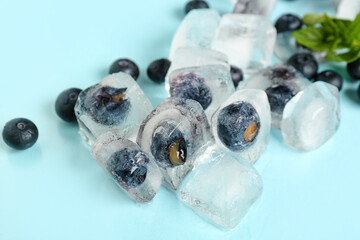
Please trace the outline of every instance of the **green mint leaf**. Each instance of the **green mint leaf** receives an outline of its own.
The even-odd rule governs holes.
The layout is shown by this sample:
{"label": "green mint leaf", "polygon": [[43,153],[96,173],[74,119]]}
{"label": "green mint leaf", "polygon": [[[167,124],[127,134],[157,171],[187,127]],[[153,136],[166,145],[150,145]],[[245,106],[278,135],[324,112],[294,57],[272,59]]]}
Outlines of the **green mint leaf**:
{"label": "green mint leaf", "polygon": [[303,17],[302,22],[307,26],[312,26],[316,24],[318,24],[324,21],[325,17],[324,19],[324,14],[307,14]]}
{"label": "green mint leaf", "polygon": [[326,42],[326,36],[324,32],[321,28],[309,27],[308,28],[302,29],[295,31],[291,34],[296,40],[298,43],[306,47],[316,51],[329,51],[330,48],[331,50],[332,45],[331,41],[330,43]]}
{"label": "green mint leaf", "polygon": [[349,51],[344,53],[338,54],[331,52],[328,53],[326,57],[327,60],[331,61],[340,62],[344,61],[346,62],[350,62],[354,61],[359,58],[360,58],[360,49],[353,49]]}
{"label": "green mint leaf", "polygon": [[347,35],[360,41],[360,13],[359,13],[354,20],[355,21],[352,21],[348,28],[348,30]]}

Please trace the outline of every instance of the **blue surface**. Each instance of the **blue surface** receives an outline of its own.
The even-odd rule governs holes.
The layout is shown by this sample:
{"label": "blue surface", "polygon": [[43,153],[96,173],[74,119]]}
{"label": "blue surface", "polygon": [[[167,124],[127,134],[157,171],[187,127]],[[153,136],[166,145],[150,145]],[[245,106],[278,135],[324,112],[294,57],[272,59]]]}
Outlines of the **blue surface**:
{"label": "blue surface", "polygon": [[[65,1],[43,0],[20,1],[0,0],[0,79],[1,83],[0,126],[15,117],[27,117],[37,124],[40,134],[37,144],[32,148],[22,152],[11,150],[0,139],[0,239],[149,239],[293,239],[360,239],[359,217],[360,213],[359,170],[360,103],[354,99],[356,82],[347,80],[341,93],[342,123],[335,137],[319,149],[309,153],[300,153],[290,149],[283,144],[280,133],[274,130],[268,148],[256,165],[263,178],[265,188],[261,198],[248,214],[241,224],[231,231],[221,230],[209,224],[180,203],[172,193],[162,187],[152,203],[147,205],[134,203],[111,180],[92,158],[77,133],[77,127],[63,122],[55,115],[54,102],[60,91],[70,87],[84,88],[97,82],[106,75],[109,66],[117,57],[128,57],[137,62],[141,69],[139,84],[150,97],[155,107],[165,96],[164,86],[152,83],[146,76],[146,67],[152,60],[162,57],[167,57],[172,37],[182,18],[182,10],[186,1],[144,1],[105,0],[97,3],[89,1]],[[272,17],[274,21],[281,13],[288,12],[298,13],[331,11],[326,0],[279,1]],[[231,9],[230,0],[212,0],[209,4],[223,12]],[[322,65],[322,69],[330,67],[338,70],[347,78],[343,65],[332,66]]]}

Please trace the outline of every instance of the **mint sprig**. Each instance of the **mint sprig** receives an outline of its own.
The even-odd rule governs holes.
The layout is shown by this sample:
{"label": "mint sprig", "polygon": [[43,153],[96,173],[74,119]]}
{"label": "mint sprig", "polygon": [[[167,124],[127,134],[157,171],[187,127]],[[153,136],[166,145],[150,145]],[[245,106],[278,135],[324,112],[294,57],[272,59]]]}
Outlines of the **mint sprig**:
{"label": "mint sprig", "polygon": [[333,18],[325,14],[308,14],[304,16],[302,20],[306,27],[302,29],[293,32],[292,35],[298,43],[314,51],[323,51],[327,52],[326,60],[339,62],[343,61],[348,62],[352,62],[360,57],[360,12],[353,21],[342,19]]}

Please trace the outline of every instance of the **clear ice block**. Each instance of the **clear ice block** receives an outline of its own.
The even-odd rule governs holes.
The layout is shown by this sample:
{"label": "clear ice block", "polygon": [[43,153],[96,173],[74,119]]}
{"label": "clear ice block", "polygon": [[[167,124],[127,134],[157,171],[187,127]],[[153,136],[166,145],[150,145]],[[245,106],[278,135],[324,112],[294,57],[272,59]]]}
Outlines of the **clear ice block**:
{"label": "clear ice block", "polygon": [[162,183],[162,176],[160,171],[151,156],[141,150],[137,144],[127,139],[124,139],[121,132],[114,130],[101,135],[96,141],[91,152],[92,155],[100,165],[125,192],[133,199],[140,202],[148,202],[152,200],[157,193]]}
{"label": "clear ice block", "polygon": [[355,19],[356,15],[360,13],[360,1],[358,0],[341,0],[338,5],[337,12],[337,17],[339,18],[353,20]]}
{"label": "clear ice block", "polygon": [[295,70],[292,66],[284,65],[275,65],[262,70],[258,73],[253,75],[248,81],[239,86],[240,89],[260,89],[265,91],[267,95],[270,104],[271,114],[271,124],[273,128],[280,129],[281,122],[284,108],[288,101],[299,92],[312,83],[307,79],[300,73]]}
{"label": "clear ice block", "polygon": [[233,13],[244,14],[256,14],[260,15],[269,16],[271,13],[276,3],[276,0],[237,0],[234,9]]}
{"label": "clear ice block", "polygon": [[269,65],[271,61],[276,38],[276,30],[268,18],[260,15],[238,14],[228,14],[223,16],[217,31],[213,45],[213,49],[222,52],[228,56],[230,64],[242,69],[247,76]]}
{"label": "clear ice block", "polygon": [[218,146],[228,149],[253,164],[261,155],[268,145],[271,126],[271,117],[270,108],[266,94],[263,90],[253,89],[245,89],[237,91],[226,100],[220,108],[216,111],[211,120],[212,132]]}
{"label": "clear ice block", "polygon": [[338,89],[334,86],[324,82],[319,81],[310,85],[300,92],[288,102],[284,109],[283,117],[281,125],[282,135],[286,144],[295,149],[302,151],[310,151],[319,147],[329,140],[335,133],[340,123],[340,111],[339,94]]}
{"label": "clear ice block", "polygon": [[199,158],[193,170],[186,177],[180,186],[178,193],[178,197],[186,204],[192,208],[201,215],[207,218],[214,223],[224,228],[234,228],[241,220],[255,201],[258,199],[262,192],[263,187],[261,177],[253,167],[245,160],[221,150],[215,144],[206,150]]}
{"label": "clear ice block", "polygon": [[209,9],[197,9],[191,11],[186,15],[174,36],[171,47],[170,54],[170,59],[172,60],[176,51],[180,47],[190,47],[202,49],[210,49],[217,28],[220,21],[220,17],[217,11]]}
{"label": "clear ice block", "polygon": [[274,51],[279,60],[280,60],[284,63],[286,63],[292,55],[301,52],[311,53],[316,59],[319,62],[325,62],[325,58],[327,54],[326,52],[316,51],[312,51],[298,44],[297,43],[296,41],[291,35],[292,32],[283,32],[277,34],[276,42]]}
{"label": "clear ice block", "polygon": [[167,98],[142,122],[137,138],[137,142],[144,151],[150,153],[155,159],[164,177],[164,183],[169,189],[176,190],[184,177],[192,168],[197,158],[197,155],[203,151],[207,144],[213,140],[210,130],[209,124],[201,105],[197,102],[189,99],[173,98]]}
{"label": "clear ice block", "polygon": [[135,140],[140,124],[153,109],[152,105],[147,97],[135,81],[130,75],[123,73],[117,73],[105,77],[101,82],[86,89],[80,93],[75,108],[75,112],[79,125],[80,129],[79,133],[87,143],[91,146],[100,135],[108,131],[116,129],[121,130],[124,137]]}

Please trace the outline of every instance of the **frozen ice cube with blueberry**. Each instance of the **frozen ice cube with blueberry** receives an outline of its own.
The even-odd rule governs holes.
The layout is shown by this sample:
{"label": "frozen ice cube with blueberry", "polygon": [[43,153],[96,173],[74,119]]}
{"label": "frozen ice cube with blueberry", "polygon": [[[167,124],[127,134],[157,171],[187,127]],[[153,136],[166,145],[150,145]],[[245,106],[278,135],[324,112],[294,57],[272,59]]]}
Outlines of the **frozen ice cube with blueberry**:
{"label": "frozen ice cube with blueberry", "polygon": [[340,123],[340,106],[338,89],[333,85],[320,81],[318,81],[308,86],[291,99],[286,105],[283,112],[283,116],[281,126],[282,135],[286,144],[297,150],[304,151],[310,151],[319,147],[329,140],[336,132]]}
{"label": "frozen ice cube with blueberry", "polygon": [[178,98],[167,98],[155,109],[151,113],[142,123],[137,138],[137,142],[144,151],[149,153],[153,156],[161,171],[164,177],[164,183],[169,189],[176,190],[184,177],[192,168],[198,156],[203,150],[209,142],[213,141],[208,121],[200,104],[193,100]]}
{"label": "frozen ice cube with blueberry", "polygon": [[272,57],[276,36],[276,30],[267,17],[258,15],[242,14],[227,14],[222,17],[213,44],[213,49],[221,52],[227,55],[231,65],[241,68],[247,76],[269,65]]}
{"label": "frozen ice cube with blueberry", "polygon": [[80,93],[75,108],[75,112],[79,125],[80,129],[79,133],[87,143],[91,146],[100,135],[108,131],[115,129],[121,130],[124,137],[135,140],[139,127],[142,121],[153,109],[149,100],[135,81],[129,74],[121,73],[112,74],[104,78],[101,82],[86,89]]}
{"label": "frozen ice cube with blueberry", "polygon": [[210,49],[217,28],[220,20],[220,17],[217,11],[209,9],[197,9],[191,11],[186,15],[178,29],[173,38],[171,47],[170,52],[170,59],[173,60],[176,50],[180,47],[191,47],[201,49]]}
{"label": "frozen ice cube with blueberry", "polygon": [[240,86],[244,89],[260,89],[265,91],[267,95],[269,103],[270,103],[272,127],[280,130],[280,125],[282,118],[283,111],[285,106],[295,95],[306,87],[312,83],[298,72],[292,66],[284,65],[275,65],[262,70],[258,73],[253,75],[248,81]]}
{"label": "frozen ice cube with blueberry", "polygon": [[141,150],[137,144],[129,140],[122,137],[122,132],[115,130],[106,133],[97,138],[91,153],[100,165],[112,178],[130,197],[139,202],[148,202],[152,200],[157,193],[162,183],[162,175],[151,155],[148,154]]}
{"label": "frozen ice cube with blueberry", "polygon": [[245,160],[235,155],[233,155],[228,151],[224,151],[215,145],[211,145],[203,154],[199,156],[194,168],[186,177],[182,183],[177,193],[180,200],[197,212],[200,215],[205,217],[213,223],[224,228],[234,228],[242,219],[252,205],[260,196],[262,192],[263,186],[261,178],[257,171]]}
{"label": "frozen ice cube with blueberry", "polygon": [[219,146],[230,150],[251,163],[254,163],[261,155],[266,148],[269,141],[269,137],[271,126],[271,117],[270,108],[266,94],[263,90],[253,89],[243,89],[237,91],[226,100],[217,111],[216,111],[211,120],[212,132],[216,141]]}
{"label": "frozen ice cube with blueberry", "polygon": [[276,3],[276,0],[237,0],[234,9],[233,13],[244,14],[256,14],[260,15],[269,16],[273,9]]}

